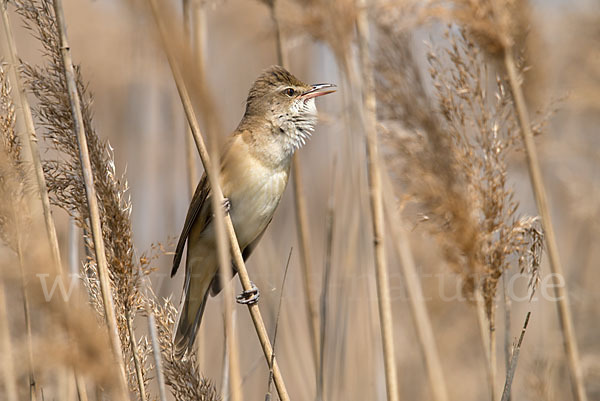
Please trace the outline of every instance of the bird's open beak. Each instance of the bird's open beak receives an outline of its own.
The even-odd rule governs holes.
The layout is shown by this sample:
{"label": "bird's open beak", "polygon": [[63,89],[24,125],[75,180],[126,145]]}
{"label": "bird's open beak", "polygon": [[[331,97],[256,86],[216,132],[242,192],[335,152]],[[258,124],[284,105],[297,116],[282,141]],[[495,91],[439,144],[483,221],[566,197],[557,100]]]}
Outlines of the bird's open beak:
{"label": "bird's open beak", "polygon": [[306,100],[320,96],[332,93],[336,91],[336,85],[327,83],[317,84],[312,85],[310,89],[302,94],[301,97],[304,100]]}

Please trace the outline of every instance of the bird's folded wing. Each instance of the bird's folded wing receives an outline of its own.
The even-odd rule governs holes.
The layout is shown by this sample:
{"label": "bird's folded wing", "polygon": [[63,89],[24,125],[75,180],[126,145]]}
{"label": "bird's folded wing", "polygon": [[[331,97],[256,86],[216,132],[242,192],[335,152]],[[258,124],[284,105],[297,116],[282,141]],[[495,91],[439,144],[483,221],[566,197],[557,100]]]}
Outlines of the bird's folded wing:
{"label": "bird's folded wing", "polygon": [[188,210],[185,222],[175,252],[171,276],[174,276],[178,268],[182,258],[186,241],[190,233],[192,228],[198,219],[203,220],[203,229],[207,226],[210,221],[212,214],[210,211],[210,204],[207,200],[210,194],[210,186],[206,174],[204,174],[201,179],[197,187]]}

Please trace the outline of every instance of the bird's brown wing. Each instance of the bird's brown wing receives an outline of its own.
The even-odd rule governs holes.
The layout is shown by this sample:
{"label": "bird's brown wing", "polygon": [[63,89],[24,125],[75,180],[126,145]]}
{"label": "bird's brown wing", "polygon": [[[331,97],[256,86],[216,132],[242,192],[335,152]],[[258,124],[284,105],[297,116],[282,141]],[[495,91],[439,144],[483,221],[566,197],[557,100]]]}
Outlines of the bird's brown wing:
{"label": "bird's brown wing", "polygon": [[[179,238],[175,253],[171,275],[172,278],[177,271],[183,255],[183,251],[188,237],[198,218],[202,223],[202,230],[206,228],[212,219],[212,209],[209,201],[209,197],[211,193],[209,180],[205,172],[197,187],[188,210],[183,229]],[[224,151],[221,158],[222,163],[221,170],[225,162],[232,143],[236,136],[241,133],[235,132],[227,141],[224,147]]]}
{"label": "bird's brown wing", "polygon": [[198,218],[204,219],[203,225],[204,229],[208,225],[211,219],[210,207],[204,207],[210,205],[206,203],[210,193],[210,186],[206,174],[204,174],[201,179],[197,187],[188,210],[183,229],[179,238],[174,257],[171,275],[172,278],[177,271],[181,261],[185,244],[193,226]]}

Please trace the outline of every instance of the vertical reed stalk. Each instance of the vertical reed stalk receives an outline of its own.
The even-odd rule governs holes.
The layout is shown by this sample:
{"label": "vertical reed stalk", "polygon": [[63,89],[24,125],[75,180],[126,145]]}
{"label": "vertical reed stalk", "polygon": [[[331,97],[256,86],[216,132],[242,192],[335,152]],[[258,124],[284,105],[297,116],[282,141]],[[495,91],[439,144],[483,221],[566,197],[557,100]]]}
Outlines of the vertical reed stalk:
{"label": "vertical reed stalk", "polygon": [[60,38],[61,53],[73,120],[73,125],[79,148],[79,153],[89,212],[89,217],[92,234],[105,315],[112,348],[118,365],[122,396],[126,398],[127,388],[123,357],[116,320],[115,311],[108,274],[108,266],[106,258],[98,205],[86,136],[84,127],[80,102],[66,31],[66,27],[61,0],[54,0],[53,3],[57,27]]}
{"label": "vertical reed stalk", "polygon": [[[29,298],[26,287],[25,270],[23,252],[20,233],[17,233],[16,245],[21,276],[21,287],[23,299],[24,318],[25,320],[27,343],[27,360],[29,375],[29,388],[30,394],[29,399],[32,401],[37,399],[37,388],[33,365],[33,347],[32,340],[31,319],[29,302]],[[17,222],[16,215],[14,221]],[[17,213],[13,210],[15,215]]]}
{"label": "vertical reed stalk", "polygon": [[[70,217],[69,220],[68,245],[68,270],[71,277],[79,277],[79,266],[80,262],[79,257],[79,241],[80,235],[79,228],[76,223],[74,218]],[[79,401],[88,401],[87,391],[85,381],[76,369],[74,369],[75,383],[77,393]]]}
{"label": "vertical reed stalk", "polygon": [[301,167],[299,156],[295,154],[292,161],[293,189],[295,204],[295,214],[297,225],[297,234],[299,242],[302,271],[303,284],[305,295],[305,307],[308,319],[311,342],[312,346],[313,358],[316,367],[320,357],[319,336],[319,316],[316,308],[312,281],[313,271],[311,256],[311,251],[306,202],[302,182],[302,165]]}
{"label": "vertical reed stalk", "polygon": [[[188,182],[189,198],[192,199],[198,180],[195,162],[195,156],[193,138],[189,126],[186,121],[185,128],[185,149],[186,167]],[[201,52],[204,50],[199,48],[201,44],[192,35],[192,29],[195,29],[199,21],[195,20],[196,13],[192,13],[192,0],[183,0],[183,7],[184,29],[186,39],[188,40],[189,48],[193,48],[195,52]],[[204,71],[200,69],[199,74],[204,75]],[[197,69],[202,67],[198,65],[194,67]]]}
{"label": "vertical reed stalk", "polygon": [[62,267],[56,230],[51,212],[48,193],[35,132],[35,128],[30,106],[26,95],[25,88],[21,82],[18,70],[19,62],[15,43],[7,11],[7,7],[8,1],[2,0],[1,8],[3,25],[5,33],[6,45],[9,52],[9,60],[13,74],[15,89],[14,94],[20,107],[17,107],[17,113],[21,114],[21,118],[25,125],[26,130],[23,134],[23,142],[28,144],[37,186],[41,201],[48,243],[57,274],[61,272]]}
{"label": "vertical reed stalk", "polygon": [[[231,283],[232,278],[228,240],[224,225],[223,206],[216,198],[212,198],[212,207],[215,218],[215,229],[217,240],[217,252],[219,264],[219,272],[223,290],[224,322],[224,331],[225,343],[224,352],[226,360],[224,364],[224,375],[222,397],[233,401],[241,401],[241,381],[239,363],[239,354],[237,346],[237,338],[233,323],[233,291]],[[199,25],[205,21],[200,21],[203,10],[200,5],[197,12],[192,12],[191,0],[184,0],[184,19],[185,34],[188,39],[188,48],[193,49],[195,69],[200,80],[204,80],[205,74],[203,59],[204,52],[203,39],[203,32],[204,26]],[[190,194],[193,195],[197,180],[195,176],[193,137],[191,129],[188,123],[186,139],[186,148],[190,186]],[[218,140],[213,138],[211,149],[212,166],[216,170],[212,172],[214,177],[218,177],[220,164],[219,157]],[[198,344],[199,354],[203,353]],[[194,38],[192,38],[192,26],[194,30]]]}
{"label": "vertical reed stalk", "polygon": [[[285,283],[287,278],[293,248],[290,248],[290,251],[288,255],[280,292],[279,300],[276,317],[272,345],[273,343],[273,351],[272,358],[275,356],[276,343],[278,330],[279,326],[283,296],[285,287]],[[268,382],[267,393],[265,397],[265,401],[270,401],[272,397],[271,393],[271,389],[273,380],[273,371],[274,370],[270,369]],[[273,358],[272,360],[270,365],[273,365]]]}
{"label": "vertical reed stalk", "polygon": [[[233,329],[233,298],[231,262],[228,249],[229,247],[227,234],[225,228],[225,214],[223,208],[223,196],[219,197],[212,197],[212,208],[215,220],[215,234],[217,238],[217,247],[220,276],[223,292],[225,335],[226,345],[225,350],[227,359],[229,383],[228,398],[232,401],[241,401],[241,382],[236,335]],[[211,142],[211,165],[212,171],[207,170],[207,174],[213,177],[214,182],[218,182],[220,164],[218,142],[215,137]]]}
{"label": "vertical reed stalk", "polygon": [[5,295],[4,289],[4,285],[0,282],[0,343],[2,359],[2,367],[4,386],[6,398],[7,401],[18,401],[15,378],[14,365],[12,355],[13,346],[11,344]]}
{"label": "vertical reed stalk", "polygon": [[329,199],[326,220],[326,247],[325,260],[323,272],[322,289],[320,303],[320,350],[317,381],[317,401],[323,401],[325,398],[325,384],[324,380],[325,366],[325,359],[324,355],[326,334],[327,309],[332,258],[334,225],[335,221],[335,186],[334,182],[335,178],[336,164],[334,158],[333,177]]}
{"label": "vertical reed stalk", "polygon": [[494,400],[495,376],[494,370],[492,364],[492,352],[491,343],[492,338],[490,329],[491,324],[487,316],[484,298],[479,285],[474,290],[474,296],[476,304],[476,310],[482,343],[486,361],[486,370],[490,395],[491,399]]}
{"label": "vertical reed stalk", "polygon": [[379,312],[384,358],[387,395],[388,401],[395,401],[399,400],[394,347],[392,313],[385,247],[385,230],[383,212],[382,190],[378,150],[375,89],[372,65],[369,54],[369,31],[366,0],[358,0],[357,30],[358,36],[361,69],[363,78],[363,100],[364,104],[363,121],[366,138],[370,201],[372,217],[373,239]]}
{"label": "vertical reed stalk", "polygon": [[[194,68],[200,78],[205,76],[205,67],[204,63],[205,43],[204,39],[206,27],[204,7],[199,1],[189,0],[183,0],[183,7],[184,29],[186,39],[194,54]],[[187,119],[185,119],[185,147],[186,167],[188,183],[189,199],[192,199],[196,187],[199,181],[196,167],[195,156],[196,158],[194,140]],[[205,351],[205,326],[199,325],[196,342],[197,360],[199,366],[203,366]]]}
{"label": "vertical reed stalk", "polygon": [[285,51],[284,46],[284,41],[280,27],[279,22],[277,15],[276,8],[277,0],[272,0],[274,1],[269,2],[269,6],[271,15],[271,18],[273,22],[276,42],[276,48],[278,64],[287,69],[289,65],[289,60]]}
{"label": "vertical reed stalk", "polygon": [[[507,375],[510,367],[511,351],[511,340],[510,336],[511,330],[511,302],[506,286],[506,273],[502,274],[504,309],[504,324],[505,328],[504,343],[505,363],[505,367]],[[507,401],[510,401],[511,398],[510,389],[509,389]]]}
{"label": "vertical reed stalk", "polygon": [[518,342],[513,352],[510,362],[509,369],[507,370],[507,374],[502,396],[500,401],[509,401],[510,397],[512,383],[516,369],[521,346],[528,324],[531,314],[530,310],[527,314]]}
{"label": "vertical reed stalk", "polygon": [[71,374],[70,376],[69,371],[66,367],[62,367],[57,369],[56,376],[57,374],[56,382],[58,386],[58,393],[56,398],[62,400],[69,401],[73,401],[73,380],[71,380]]}
{"label": "vertical reed stalk", "polygon": [[[517,113],[526,152],[529,174],[537,205],[542,221],[551,271],[555,275],[565,279],[559,255],[558,247],[553,225],[551,220],[549,206],[540,168],[539,161],[530,123],[529,115],[521,87],[511,47],[507,47],[504,51],[504,61]],[[555,285],[554,290],[557,301],[557,311],[567,358],[573,393],[576,401],[587,401],[583,372],[581,367],[577,341],[569,304],[569,299],[567,287]]]}
{"label": "vertical reed stalk", "polygon": [[[401,217],[395,210],[391,196],[386,196],[383,201],[386,213],[394,223],[389,225],[392,231],[396,253],[401,263],[405,287],[409,297],[411,310],[420,346],[424,357],[433,399],[437,401],[449,401],[448,393],[441,363],[429,315],[425,303],[422,287],[418,275],[408,237]],[[383,171],[384,188],[392,188],[391,181],[387,173]]]}
{"label": "vertical reed stalk", "polygon": [[26,283],[25,262],[23,244],[23,237],[21,232],[23,219],[20,219],[20,211],[17,211],[17,206],[11,204],[12,221],[15,226],[15,251],[18,258],[21,286],[21,291],[23,298],[23,305],[27,346],[27,365],[29,377],[29,400],[37,400],[37,389],[33,365],[33,347],[32,340],[31,319],[29,301],[29,297],[27,292]]}
{"label": "vertical reed stalk", "polygon": [[[225,315],[223,317],[224,329],[223,344],[224,342],[222,361],[222,368],[221,391],[221,396],[220,394],[222,400],[228,400],[229,398],[230,377],[229,373],[230,369],[229,356],[229,339],[225,333],[228,329],[226,322]],[[225,314],[225,307],[223,312]],[[221,278],[218,279],[221,280]]]}
{"label": "vertical reed stalk", "polygon": [[87,392],[85,381],[81,375],[76,371],[74,373],[75,377],[75,381],[78,399],[78,401],[88,401],[88,397]]}
{"label": "vertical reed stalk", "polygon": [[[213,195],[221,208],[224,199],[217,177],[213,175],[213,171],[209,155],[201,135],[201,133],[182,74],[177,64],[171,47],[169,46],[166,27],[161,18],[156,0],[149,0],[150,5],[154,16],[168,61],[191,129],[203,164],[209,180]],[[281,401],[289,401],[289,396],[277,362],[273,355],[273,350],[268,335],[258,304],[250,304],[248,308],[268,365],[273,369],[274,381]],[[226,232],[229,240],[234,263],[237,269],[242,288],[246,291],[250,291],[252,287],[236,236],[230,216],[227,213],[224,217]]]}
{"label": "vertical reed stalk", "polygon": [[492,305],[488,318],[489,338],[489,351],[490,359],[489,363],[490,367],[491,383],[491,400],[496,401],[497,397],[495,392],[497,379],[497,362],[496,343],[496,339],[495,314],[495,307],[496,306]]}
{"label": "vertical reed stalk", "polygon": [[142,401],[146,401],[147,398],[145,388],[139,351],[137,344],[133,322],[130,311],[126,311],[126,320],[128,332],[129,332],[130,344],[133,356],[137,382],[139,395]]}
{"label": "vertical reed stalk", "polygon": [[157,380],[159,391],[159,397],[160,401],[167,401],[165,381],[163,372],[162,363],[161,353],[156,326],[155,318],[153,313],[151,309],[147,306],[149,334],[152,346],[153,353],[155,364],[155,368]]}
{"label": "vertical reed stalk", "polygon": [[[27,144],[37,185],[37,190],[40,197],[48,243],[53,263],[57,273],[61,274],[62,266],[57,236],[55,227],[51,212],[49,199],[37,142],[31,109],[18,71],[19,61],[16,46],[8,16],[8,1],[2,1],[0,7],[2,15],[2,23],[4,31],[5,47],[8,51],[8,55],[14,89],[13,94],[19,107],[15,109],[25,126],[25,130],[22,134],[22,143]],[[28,357],[30,380],[30,400],[35,400],[37,391],[33,369],[33,361],[31,331],[31,326],[27,293],[23,282],[24,309],[28,342]],[[21,270],[23,275],[22,253],[20,254]]]}
{"label": "vertical reed stalk", "polygon": [[69,220],[68,243],[68,270],[70,275],[74,276],[79,274],[79,230],[76,223],[74,218],[70,216]]}
{"label": "vertical reed stalk", "polygon": [[[308,319],[313,356],[313,360],[315,364],[315,372],[318,372],[319,358],[320,353],[319,344],[319,325],[318,321],[319,317],[314,302],[313,288],[311,280],[313,270],[312,265],[309,231],[309,226],[306,203],[302,182],[302,168],[297,152],[293,157],[292,163],[293,185],[293,190],[295,202],[295,212],[297,232],[300,249],[300,257],[302,269],[303,283],[305,295],[305,307]],[[289,65],[287,54],[284,47],[284,39],[280,27],[276,11],[277,0],[274,0],[270,5],[271,17],[273,21],[276,39],[276,47],[278,64],[287,69]]]}

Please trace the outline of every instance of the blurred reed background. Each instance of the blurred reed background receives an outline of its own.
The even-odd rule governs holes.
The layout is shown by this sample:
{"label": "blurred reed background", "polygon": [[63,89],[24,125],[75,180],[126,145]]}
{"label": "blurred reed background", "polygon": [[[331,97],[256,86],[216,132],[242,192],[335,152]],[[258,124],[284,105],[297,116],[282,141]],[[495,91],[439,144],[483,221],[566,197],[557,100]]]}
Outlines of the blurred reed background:
{"label": "blurred reed background", "polygon": [[[509,361],[527,313],[531,313],[511,391],[513,400],[600,400],[600,297],[595,289],[599,252],[593,244],[599,239],[600,7],[594,2],[484,0],[470,1],[373,1],[355,4],[354,0],[188,1],[159,3],[159,18],[167,25],[167,47],[174,55],[193,100],[205,140],[220,141],[235,129],[243,113],[248,88],[264,68],[281,62],[305,83],[335,82],[339,91],[317,101],[321,120],[311,140],[297,154],[306,213],[307,251],[299,244],[297,195],[291,182],[268,230],[246,265],[253,282],[261,289],[260,307],[271,341],[278,325],[275,352],[290,398],[297,400],[464,400],[501,399]],[[2,31],[0,199],[1,260],[0,305],[1,400],[161,399],[152,338],[160,349],[168,400],[235,399],[225,350],[223,294],[209,300],[200,332],[197,357],[183,362],[173,358],[170,340],[182,289],[183,273],[170,279],[171,255],[191,198],[187,157],[191,145],[195,178],[204,171],[188,131],[188,125],[150,6],[147,1],[63,1],[69,42],[80,84],[85,122],[99,202],[128,391],[124,391],[107,331],[83,183],[62,70],[52,2],[48,0],[3,2],[12,29]],[[382,184],[371,189],[382,196],[384,230],[380,239],[386,256],[394,351],[390,358],[396,369],[397,399],[386,393],[373,235],[366,134],[376,127]],[[538,216],[514,95],[517,87],[505,68],[515,61],[528,109],[564,275],[553,278],[548,261],[547,230]],[[235,304],[233,318],[242,399],[259,399],[269,392],[269,369],[245,307]],[[20,97],[13,73],[8,32],[24,65],[19,76],[32,107],[62,261],[62,279],[51,257]],[[558,317],[553,284],[566,283],[574,330],[570,339]],[[80,272],[71,297],[44,296],[56,278],[69,285],[68,271]],[[377,101],[377,122],[363,103],[371,90]],[[572,346],[577,342],[578,358],[565,352],[564,339]],[[156,320],[157,336],[148,331],[148,317]],[[284,290],[282,284],[290,250],[291,258]],[[185,17],[192,43],[186,46]],[[310,326],[310,308],[315,312],[316,326]],[[313,298],[307,302],[305,281]],[[235,277],[234,293],[242,291]],[[303,277],[308,262],[311,276]]]}

